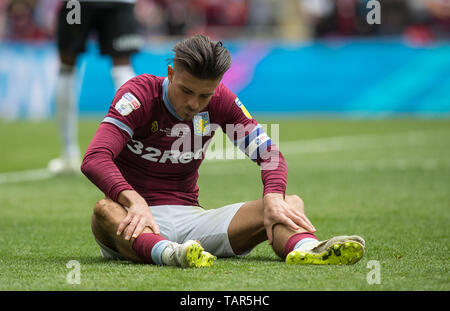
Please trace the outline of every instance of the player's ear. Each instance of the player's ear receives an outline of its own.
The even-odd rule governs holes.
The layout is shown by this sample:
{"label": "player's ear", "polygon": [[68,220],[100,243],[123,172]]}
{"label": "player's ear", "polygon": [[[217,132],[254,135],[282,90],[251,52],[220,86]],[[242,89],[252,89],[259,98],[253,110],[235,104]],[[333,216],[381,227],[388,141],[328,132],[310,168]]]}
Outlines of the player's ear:
{"label": "player's ear", "polygon": [[167,73],[168,79],[171,83],[172,82],[174,73],[173,67],[170,65],[168,65],[168,71]]}

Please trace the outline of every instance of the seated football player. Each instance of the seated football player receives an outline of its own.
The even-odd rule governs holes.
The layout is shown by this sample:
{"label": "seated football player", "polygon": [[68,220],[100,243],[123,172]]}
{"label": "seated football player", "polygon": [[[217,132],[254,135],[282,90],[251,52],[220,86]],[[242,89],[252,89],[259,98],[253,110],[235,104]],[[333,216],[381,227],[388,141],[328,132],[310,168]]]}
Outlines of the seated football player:
{"label": "seated football player", "polygon": [[[339,236],[320,242],[315,235],[315,229],[305,213],[304,203],[299,196],[285,194],[288,170],[286,162],[279,149],[233,93],[220,80],[231,65],[231,55],[221,42],[211,41],[207,36],[197,35],[181,41],[174,46],[173,65],[168,65],[167,78],[144,74],[131,79],[118,90],[107,114],[101,123],[85,154],[81,167],[82,171],[106,196],[95,204],[91,224],[93,234],[103,257],[144,263],[185,267],[200,267],[211,266],[217,258],[248,254],[256,245],[268,240],[275,253],[289,264],[354,264],[362,258],[365,248],[365,241],[359,236]],[[263,196],[252,201],[235,203],[215,209],[204,209],[198,202],[198,171],[214,133],[220,128],[237,147],[262,169]]]}

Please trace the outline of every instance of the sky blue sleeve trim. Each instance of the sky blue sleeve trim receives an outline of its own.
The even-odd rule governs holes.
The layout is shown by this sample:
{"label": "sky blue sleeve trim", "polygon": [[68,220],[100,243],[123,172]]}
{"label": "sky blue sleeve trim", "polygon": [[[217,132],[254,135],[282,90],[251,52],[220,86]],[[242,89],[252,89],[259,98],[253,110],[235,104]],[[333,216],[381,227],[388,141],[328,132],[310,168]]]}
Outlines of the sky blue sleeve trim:
{"label": "sky blue sleeve trim", "polygon": [[162,87],[163,87],[163,102],[166,107],[172,115],[178,119],[178,120],[183,121],[183,119],[176,114],[175,110],[170,102],[168,95],[168,89],[169,81],[167,77],[164,79]]}
{"label": "sky blue sleeve trim", "polygon": [[132,129],[122,122],[118,120],[111,117],[107,117],[101,122],[110,123],[116,125],[116,126],[129,134],[130,138],[132,138],[134,133]]}
{"label": "sky blue sleeve trim", "polygon": [[162,254],[166,248],[170,241],[166,240],[161,240],[154,245],[151,251],[151,257],[153,261],[156,265],[163,265]]}

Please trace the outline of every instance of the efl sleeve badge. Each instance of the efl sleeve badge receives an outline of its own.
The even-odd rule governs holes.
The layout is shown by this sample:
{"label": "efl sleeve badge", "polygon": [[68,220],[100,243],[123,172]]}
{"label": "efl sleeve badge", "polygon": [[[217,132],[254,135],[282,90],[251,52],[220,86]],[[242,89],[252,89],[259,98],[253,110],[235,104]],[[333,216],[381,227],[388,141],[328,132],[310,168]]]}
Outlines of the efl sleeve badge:
{"label": "efl sleeve badge", "polygon": [[120,100],[115,104],[115,108],[122,116],[126,116],[130,114],[133,111],[139,108],[141,105],[140,103],[134,95],[129,92],[124,94]]}

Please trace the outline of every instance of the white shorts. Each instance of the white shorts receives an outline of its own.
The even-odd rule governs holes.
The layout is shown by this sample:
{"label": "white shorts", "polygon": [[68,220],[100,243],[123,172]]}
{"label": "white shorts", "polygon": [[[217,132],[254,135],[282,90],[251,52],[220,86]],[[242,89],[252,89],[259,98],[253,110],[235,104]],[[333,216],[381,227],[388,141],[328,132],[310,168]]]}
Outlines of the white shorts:
{"label": "white shorts", "polygon": [[[245,202],[241,202],[214,209],[206,210],[200,207],[194,206],[172,205],[167,205],[149,206],[155,220],[159,227],[161,235],[171,241],[179,243],[183,243],[189,240],[199,240],[205,250],[218,257],[228,257],[237,255],[233,251],[230,244],[228,236],[228,228],[231,221],[235,214]],[[102,257],[109,259],[125,259],[121,254],[104,245],[96,239],[100,247]],[[245,256],[252,250],[250,250],[238,256]]]}

